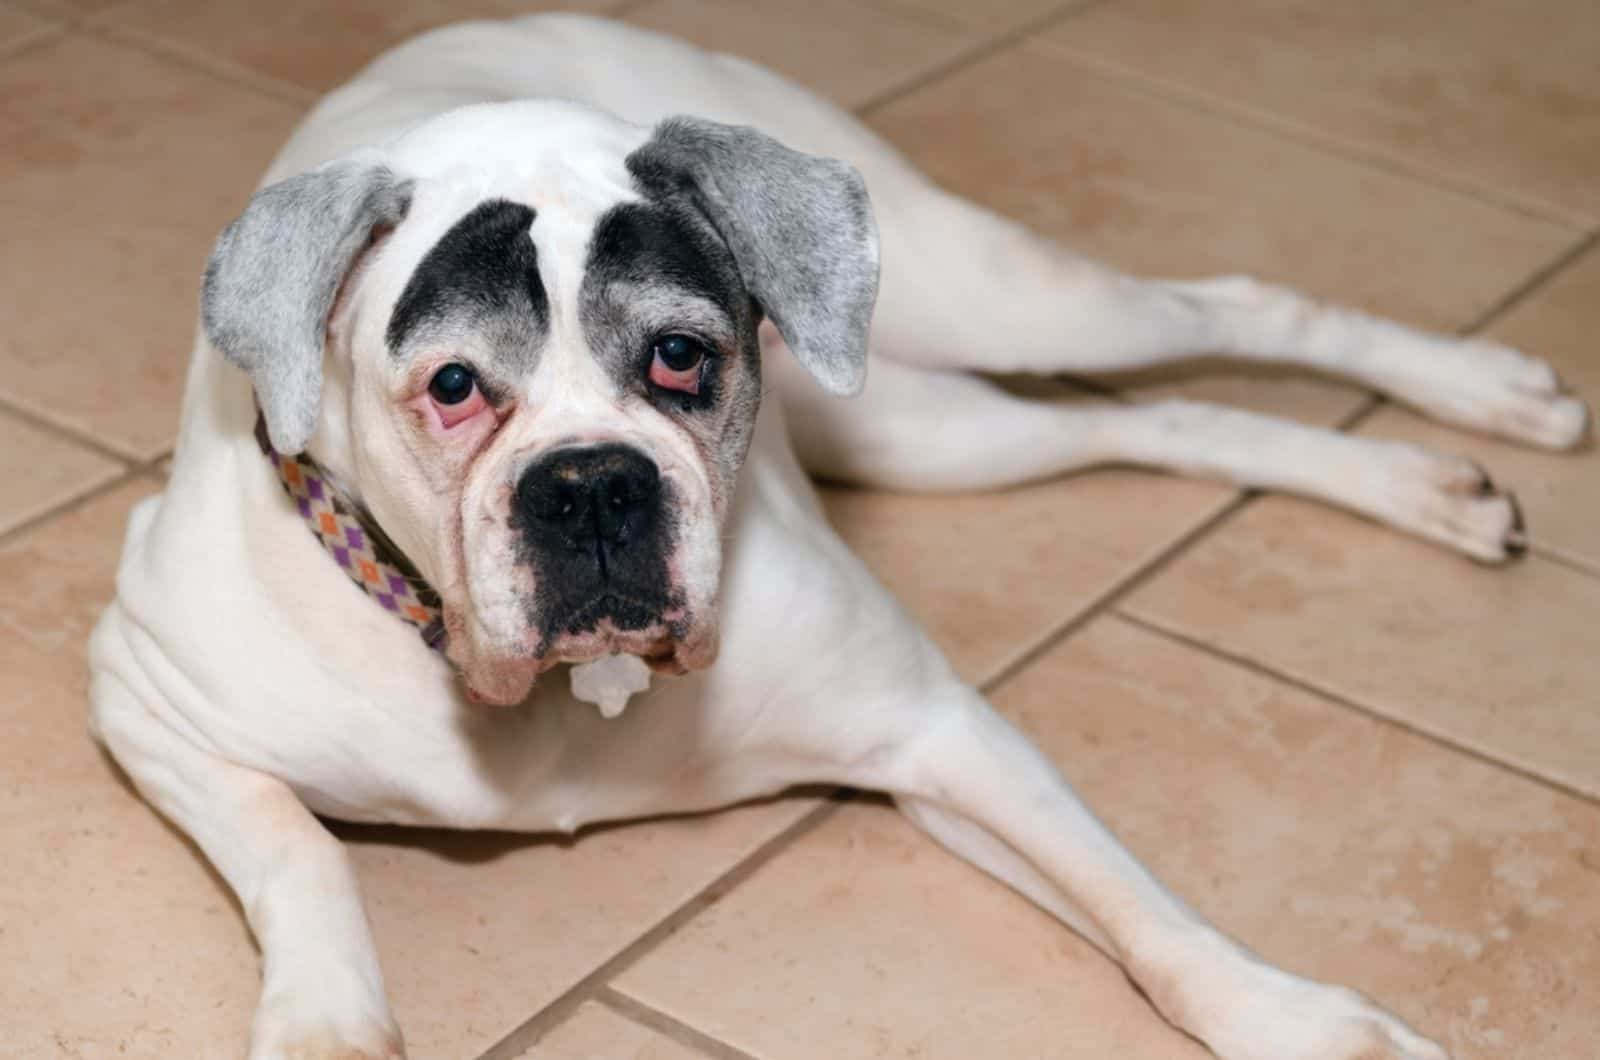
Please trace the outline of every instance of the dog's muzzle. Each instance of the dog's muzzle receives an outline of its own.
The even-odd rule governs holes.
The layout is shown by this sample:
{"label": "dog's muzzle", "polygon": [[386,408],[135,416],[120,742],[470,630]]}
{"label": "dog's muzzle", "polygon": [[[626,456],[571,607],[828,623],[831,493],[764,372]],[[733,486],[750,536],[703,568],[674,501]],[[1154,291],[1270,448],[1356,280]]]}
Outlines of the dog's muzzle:
{"label": "dog's muzzle", "polygon": [[[524,471],[516,487],[514,522],[537,583],[539,629],[548,655],[591,655],[597,633],[614,649],[642,634],[653,640],[667,635],[668,613],[680,604],[671,584],[668,561],[674,532],[670,515],[670,489],[652,458],[630,445],[612,444],[562,447],[539,458]],[[562,644],[574,638],[584,643],[570,643],[571,652],[562,652]]]}

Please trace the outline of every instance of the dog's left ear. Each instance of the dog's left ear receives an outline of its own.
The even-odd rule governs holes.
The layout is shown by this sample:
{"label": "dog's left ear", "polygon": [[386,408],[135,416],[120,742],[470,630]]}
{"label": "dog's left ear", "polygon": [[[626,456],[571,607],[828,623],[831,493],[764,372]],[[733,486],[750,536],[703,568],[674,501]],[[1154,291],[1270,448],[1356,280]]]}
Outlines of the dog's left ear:
{"label": "dog's left ear", "polygon": [[879,251],[876,225],[862,178],[853,167],[841,161],[796,152],[754,129],[677,116],[658,124],[651,139],[628,157],[627,167],[646,192],[658,196],[687,195],[729,246],[747,288],[798,359],[827,390],[839,394],[858,393],[865,379],[867,337],[878,284]]}
{"label": "dog's left ear", "polygon": [[320,406],[325,332],[339,287],[378,228],[399,224],[410,205],[412,185],[379,162],[347,157],[257,191],[242,215],[221,232],[206,268],[201,295],[201,318],[208,338],[228,360],[249,372],[274,448],[287,455],[303,451],[316,427]]}

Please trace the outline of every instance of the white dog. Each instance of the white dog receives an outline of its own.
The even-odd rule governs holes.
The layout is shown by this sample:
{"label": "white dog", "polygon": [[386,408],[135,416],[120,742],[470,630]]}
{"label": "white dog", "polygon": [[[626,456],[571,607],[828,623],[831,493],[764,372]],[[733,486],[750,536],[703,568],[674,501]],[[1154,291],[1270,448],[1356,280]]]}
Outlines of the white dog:
{"label": "white dog", "polygon": [[[1065,409],[1015,398],[967,372],[1113,371],[1210,351],[1290,362],[1355,379],[1442,419],[1556,449],[1579,442],[1588,416],[1544,364],[1491,342],[1432,336],[1241,278],[1166,284],[1119,276],[938,189],[849,116],[755,66],[605,20],[551,16],[446,28],[391,51],[312,112],[211,256],[171,486],[132,516],[117,591],[92,640],[94,730],[149,800],[194,839],[238,895],[263,954],[263,991],[249,1053],[255,1059],[401,1056],[357,882],[341,847],[313,817],[465,828],[569,831],[590,822],[719,806],[815,781],[883,790],[932,837],[1034,900],[1121,963],[1165,1017],[1229,1060],[1439,1060],[1445,1052],[1363,997],[1271,968],[1165,891],[1083,806],[1054,767],[967,685],[826,524],[806,474],[913,490],[994,487],[1106,462],[1133,462],[1318,497],[1491,562],[1524,547],[1516,506],[1469,461],[1193,403]],[[562,667],[618,655],[670,676],[612,720],[572,696]]]}

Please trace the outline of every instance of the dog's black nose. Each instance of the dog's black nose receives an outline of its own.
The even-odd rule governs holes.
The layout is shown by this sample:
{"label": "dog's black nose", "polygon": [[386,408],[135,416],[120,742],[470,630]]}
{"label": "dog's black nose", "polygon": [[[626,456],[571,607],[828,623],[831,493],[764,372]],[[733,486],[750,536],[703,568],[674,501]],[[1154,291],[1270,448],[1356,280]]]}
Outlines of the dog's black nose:
{"label": "dog's black nose", "polygon": [[651,536],[659,519],[661,484],[659,468],[647,455],[630,446],[615,443],[595,446],[566,447],[547,454],[526,468],[517,486],[516,501],[528,531],[540,543],[579,552],[598,552],[603,565],[605,552],[625,549],[630,542]]}

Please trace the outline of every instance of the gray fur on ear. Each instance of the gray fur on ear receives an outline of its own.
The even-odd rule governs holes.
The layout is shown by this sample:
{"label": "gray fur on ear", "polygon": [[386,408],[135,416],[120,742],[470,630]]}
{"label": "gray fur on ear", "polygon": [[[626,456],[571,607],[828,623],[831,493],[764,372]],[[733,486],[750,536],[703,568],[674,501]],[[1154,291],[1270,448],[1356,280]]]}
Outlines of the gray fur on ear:
{"label": "gray fur on ear", "polygon": [[284,454],[300,453],[310,441],[319,413],[326,326],[340,285],[377,226],[398,224],[409,207],[412,185],[381,164],[344,159],[269,186],[256,193],[243,213],[220,234],[206,268],[201,293],[201,319],[208,338],[229,360],[249,373],[275,449]]}
{"label": "gray fur on ear", "polygon": [[800,153],[753,129],[678,116],[659,123],[651,139],[627,158],[627,166],[646,193],[659,198],[686,194],[712,224],[731,251],[747,287],[801,363],[832,393],[858,393],[865,380],[867,335],[877,291],[879,255],[876,226],[864,183],[856,170],[845,162]]}

